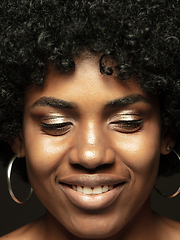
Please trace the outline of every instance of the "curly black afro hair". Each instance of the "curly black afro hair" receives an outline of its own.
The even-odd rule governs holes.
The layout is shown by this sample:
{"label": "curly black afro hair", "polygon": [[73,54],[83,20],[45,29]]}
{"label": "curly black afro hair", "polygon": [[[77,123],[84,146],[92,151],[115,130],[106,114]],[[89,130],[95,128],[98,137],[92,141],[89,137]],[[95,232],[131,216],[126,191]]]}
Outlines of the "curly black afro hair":
{"label": "curly black afro hair", "polygon": [[[136,76],[142,89],[146,92],[155,94],[159,96],[163,124],[167,125],[179,133],[180,127],[180,9],[180,4],[179,0],[67,0],[1,0],[0,5],[0,123],[0,153],[3,159],[9,159],[12,153],[5,140],[17,136],[22,126],[23,106],[24,90],[31,84],[42,85],[46,75],[47,66],[52,66],[62,73],[71,73],[75,68],[74,56],[80,56],[86,51],[99,55],[100,69],[101,73],[109,75],[114,74],[121,81],[126,81],[132,74]],[[179,171],[179,166],[178,157],[174,158],[173,153],[166,156],[161,156],[159,174],[168,175]],[[108,65],[106,59],[114,59],[117,65],[114,67]],[[180,153],[180,144],[176,144],[176,148]],[[19,166],[20,174],[26,171]]]}

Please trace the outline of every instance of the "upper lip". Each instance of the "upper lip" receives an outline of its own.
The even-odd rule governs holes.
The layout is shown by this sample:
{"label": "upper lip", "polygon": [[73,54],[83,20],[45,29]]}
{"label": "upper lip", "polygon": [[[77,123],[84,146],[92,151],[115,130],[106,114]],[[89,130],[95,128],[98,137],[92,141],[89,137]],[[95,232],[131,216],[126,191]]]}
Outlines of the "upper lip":
{"label": "upper lip", "polygon": [[89,187],[93,187],[107,185],[116,185],[118,184],[127,182],[127,178],[123,177],[121,177],[109,174],[108,175],[106,174],[80,174],[76,175],[72,175],[57,180],[61,184],[74,185],[86,186]]}

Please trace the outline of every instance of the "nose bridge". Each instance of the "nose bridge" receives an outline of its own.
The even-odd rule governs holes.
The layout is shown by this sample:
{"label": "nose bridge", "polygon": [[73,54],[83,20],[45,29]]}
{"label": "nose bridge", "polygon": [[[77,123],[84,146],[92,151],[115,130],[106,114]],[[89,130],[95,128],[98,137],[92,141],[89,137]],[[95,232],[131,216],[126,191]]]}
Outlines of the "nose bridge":
{"label": "nose bridge", "polygon": [[89,164],[91,163],[89,162],[90,160],[92,165],[93,162],[101,162],[104,157],[105,146],[105,142],[103,138],[103,134],[102,129],[101,127],[98,127],[98,123],[94,121],[89,121],[88,123],[84,125],[84,126],[80,131],[77,149],[79,153],[79,157],[81,161],[88,161]]}
{"label": "nose bridge", "polygon": [[[98,132],[98,126],[95,125],[98,125],[94,122],[88,122],[86,129],[85,127],[85,132],[83,134],[85,138],[85,143],[86,141],[88,146],[89,144],[89,147],[96,146],[96,144],[97,144],[99,140],[98,138],[102,136],[100,136],[101,134],[101,130],[100,128]],[[99,131],[99,135],[98,133]]]}
{"label": "nose bridge", "polygon": [[75,146],[75,150],[74,154],[71,155],[71,163],[78,164],[79,164],[86,168],[91,169],[95,168],[101,165],[111,163],[114,161],[114,156],[108,149],[107,139],[104,135],[103,126],[97,121],[86,121],[81,127],[77,135]]}

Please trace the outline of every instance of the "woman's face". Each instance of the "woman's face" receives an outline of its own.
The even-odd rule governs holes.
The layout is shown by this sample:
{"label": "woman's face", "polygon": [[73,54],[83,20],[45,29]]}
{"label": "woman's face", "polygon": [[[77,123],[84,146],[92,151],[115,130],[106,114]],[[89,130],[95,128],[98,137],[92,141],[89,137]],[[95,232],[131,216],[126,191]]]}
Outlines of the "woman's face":
{"label": "woman's face", "polygon": [[110,237],[129,226],[143,213],[150,211],[148,197],[152,189],[157,175],[160,153],[163,143],[159,109],[157,99],[146,94],[140,90],[136,81],[132,78],[126,82],[119,82],[111,76],[102,75],[99,70],[98,58],[93,57],[83,60],[77,60],[75,71],[69,75],[62,75],[52,69],[42,87],[35,86],[28,90],[25,100],[22,154],[24,152],[27,162],[27,169],[30,182],[37,196],[48,210],[48,216],[56,222],[57,229],[65,229],[75,235],[84,238]]}

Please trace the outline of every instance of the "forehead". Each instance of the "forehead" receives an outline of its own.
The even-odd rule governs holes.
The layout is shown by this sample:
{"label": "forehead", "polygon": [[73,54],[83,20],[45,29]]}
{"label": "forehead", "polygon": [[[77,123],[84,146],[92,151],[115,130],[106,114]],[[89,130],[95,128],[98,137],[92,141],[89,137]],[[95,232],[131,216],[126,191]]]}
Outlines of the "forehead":
{"label": "forehead", "polygon": [[61,74],[57,71],[51,68],[42,86],[32,86],[27,92],[25,96],[25,105],[29,107],[33,106],[35,102],[42,98],[47,97],[51,97],[65,101],[71,102],[79,106],[95,104],[104,105],[108,102],[117,99],[132,95],[140,95],[147,99],[153,104],[155,98],[148,95],[140,89],[139,85],[137,80],[133,77],[126,81],[119,81],[112,76],[105,75],[100,72],[99,63],[99,57],[91,57],[84,59],[77,59],[76,64],[75,70],[70,74]]}

